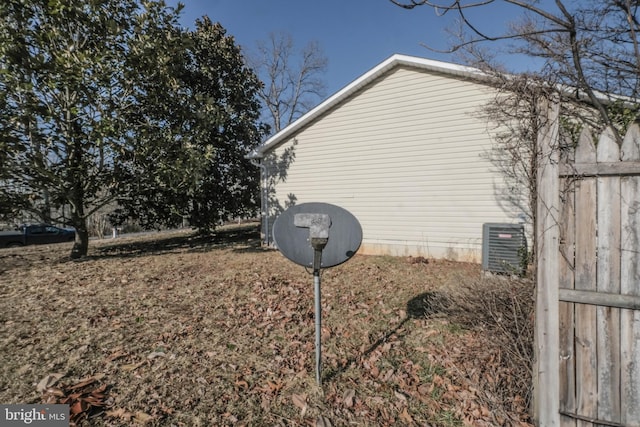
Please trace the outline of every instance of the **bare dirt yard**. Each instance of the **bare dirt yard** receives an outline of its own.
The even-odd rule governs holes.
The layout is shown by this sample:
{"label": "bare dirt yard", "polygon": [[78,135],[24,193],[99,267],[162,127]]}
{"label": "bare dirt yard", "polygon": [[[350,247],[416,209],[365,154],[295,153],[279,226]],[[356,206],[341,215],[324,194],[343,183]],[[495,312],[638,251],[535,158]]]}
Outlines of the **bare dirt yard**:
{"label": "bare dirt yard", "polygon": [[92,242],[87,260],[69,261],[70,244],[0,250],[0,403],[69,403],[74,425],[83,426],[464,426],[530,426],[527,406],[529,396],[533,285],[526,280],[509,278],[483,278],[478,265],[428,259],[356,255],[350,262],[322,272],[322,310],[323,388],[318,387],[315,380],[313,290],[312,276],[274,250],[260,248],[256,224],[223,228],[210,237],[184,231]]}

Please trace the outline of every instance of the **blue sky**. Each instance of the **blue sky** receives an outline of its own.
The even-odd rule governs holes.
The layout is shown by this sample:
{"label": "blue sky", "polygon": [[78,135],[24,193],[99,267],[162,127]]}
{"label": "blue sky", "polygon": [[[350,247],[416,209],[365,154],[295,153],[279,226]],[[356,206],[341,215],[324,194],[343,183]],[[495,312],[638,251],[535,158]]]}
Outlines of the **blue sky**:
{"label": "blue sky", "polygon": [[[457,63],[455,56],[436,53],[425,48],[423,43],[444,50],[448,45],[446,27],[456,27],[450,16],[438,17],[432,8],[424,6],[409,11],[394,5],[389,0],[183,0],[182,24],[186,27],[192,27],[196,19],[207,14],[212,21],[221,23],[245,51],[254,49],[257,41],[264,39],[272,32],[286,31],[291,34],[298,49],[313,40],[318,41],[328,59],[328,69],[325,77],[327,84],[327,96],[331,95],[393,54],[398,53]],[[510,8],[498,1],[497,5],[479,9],[471,17],[486,31],[495,31],[503,28],[518,15],[519,9]],[[504,58],[513,71],[518,71],[527,65],[522,59]],[[167,4],[175,5],[178,0],[167,0]]]}

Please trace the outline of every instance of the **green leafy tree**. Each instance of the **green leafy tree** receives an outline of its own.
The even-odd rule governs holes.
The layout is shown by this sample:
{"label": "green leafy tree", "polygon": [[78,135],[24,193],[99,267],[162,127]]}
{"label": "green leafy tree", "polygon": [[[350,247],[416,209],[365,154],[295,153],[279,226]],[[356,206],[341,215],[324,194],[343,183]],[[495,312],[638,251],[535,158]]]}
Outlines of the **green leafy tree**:
{"label": "green leafy tree", "polygon": [[[0,137],[7,145],[8,160],[5,175],[10,175],[12,185],[2,186],[9,198],[26,197],[32,210],[42,201],[45,220],[51,207],[70,206],[70,217],[67,222],[77,230],[77,240],[72,251],[73,258],[86,255],[88,247],[87,217],[114,199],[122,186],[122,176],[128,165],[126,159],[135,153],[137,136],[145,131],[144,126],[133,126],[124,120],[146,94],[136,89],[153,79],[154,75],[144,75],[144,79],[131,82],[130,66],[139,45],[150,38],[149,28],[171,28],[177,19],[177,14],[171,13],[159,2],[143,2],[142,8],[136,0],[106,0],[89,2],[73,0],[7,0],[0,5],[0,91],[5,94],[2,100],[0,123]],[[154,40],[157,51],[167,51],[162,40]],[[151,69],[147,60],[147,70]]]}
{"label": "green leafy tree", "polygon": [[259,90],[262,85],[253,71],[245,66],[245,61],[239,48],[220,24],[214,24],[206,17],[196,23],[196,30],[192,35],[193,46],[191,52],[186,85],[194,91],[197,104],[193,110],[197,112],[193,125],[197,130],[198,139],[193,143],[198,149],[198,153],[209,160],[196,181],[191,202],[191,222],[200,229],[209,229],[214,221],[224,220],[234,216],[255,215],[259,202],[259,188],[258,173],[245,156],[260,143],[266,128],[258,124],[260,113]]}
{"label": "green leafy tree", "polygon": [[[265,130],[258,123],[260,106],[257,94],[261,84],[253,72],[245,66],[241,50],[220,24],[205,17],[197,21],[195,30],[187,34],[186,47],[182,55],[167,56],[164,61],[174,72],[165,74],[169,81],[164,84],[143,88],[147,94],[154,94],[146,100],[162,107],[152,119],[141,113],[134,113],[129,122],[152,121],[149,131],[140,138],[131,169],[133,174],[128,182],[134,187],[124,193],[136,196],[120,198],[121,208],[116,214],[119,218],[134,217],[144,225],[175,225],[187,218],[191,225],[203,231],[211,230],[218,223],[235,216],[255,215],[258,201],[258,173],[244,156],[259,144]],[[167,89],[173,102],[165,106],[162,100],[167,97]],[[145,111],[153,106],[147,105],[139,111]]]}
{"label": "green leafy tree", "polygon": [[75,227],[78,236],[71,257],[86,256],[88,248],[87,219],[93,212],[117,200],[122,204],[121,215],[138,217],[144,225],[171,224],[186,215],[199,227],[209,228],[219,218],[250,209],[253,196],[254,174],[238,157],[243,150],[259,141],[259,127],[253,123],[258,111],[252,98],[256,79],[241,64],[239,51],[220,26],[204,20],[193,34],[180,29],[177,21],[180,11],[169,8],[161,1],[113,0],[82,1],[78,0],[7,0],[0,3],[0,135],[2,165],[0,169],[0,201],[39,212],[44,219],[55,208],[67,206],[70,212],[67,224]]}
{"label": "green leafy tree", "polygon": [[119,111],[126,108],[128,94],[122,91],[122,58],[133,32],[131,16],[137,12],[136,1],[83,2],[59,0],[44,2],[33,0],[7,0],[0,5],[0,92],[4,93],[1,106],[0,137],[7,145],[8,160],[4,175],[11,175],[11,184],[2,188],[11,197],[27,197],[35,207],[35,201],[43,199],[46,207],[67,205],[71,207],[70,225],[76,227],[78,239],[73,251],[74,256],[85,256],[88,246],[86,217],[110,199],[110,188],[117,185],[117,158],[126,148],[126,138],[117,133]]}

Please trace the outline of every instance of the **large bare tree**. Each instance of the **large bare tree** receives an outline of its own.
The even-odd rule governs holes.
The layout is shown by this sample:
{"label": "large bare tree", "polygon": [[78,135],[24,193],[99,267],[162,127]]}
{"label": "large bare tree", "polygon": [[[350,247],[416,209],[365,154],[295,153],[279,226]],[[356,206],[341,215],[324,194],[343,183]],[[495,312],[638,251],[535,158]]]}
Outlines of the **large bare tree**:
{"label": "large bare tree", "polygon": [[257,43],[257,52],[249,57],[249,64],[256,72],[264,85],[259,94],[263,104],[263,118],[271,127],[272,133],[276,133],[307,112],[325,96],[326,85],[323,76],[327,68],[328,60],[318,42],[312,41],[300,50],[296,49],[294,41],[291,35],[285,32],[274,32],[265,40]]}
{"label": "large bare tree", "polygon": [[[440,17],[453,19],[457,23],[455,36],[452,43],[443,50],[447,52],[464,52],[469,64],[493,71],[506,69],[498,64],[493,56],[498,42],[504,54],[524,55],[535,60],[538,68],[529,75],[562,88],[572,88],[560,93],[567,101],[588,104],[597,111],[600,122],[604,125],[619,126],[611,110],[612,100],[622,98],[636,102],[640,93],[640,46],[637,33],[640,29],[639,2],[635,0],[562,0],[548,1],[518,0],[389,0],[402,8],[431,7]],[[495,7],[510,7],[516,19],[502,27],[474,20],[474,13],[482,8],[486,12]],[[427,41],[426,48],[443,51]],[[481,48],[491,42],[491,49]]]}

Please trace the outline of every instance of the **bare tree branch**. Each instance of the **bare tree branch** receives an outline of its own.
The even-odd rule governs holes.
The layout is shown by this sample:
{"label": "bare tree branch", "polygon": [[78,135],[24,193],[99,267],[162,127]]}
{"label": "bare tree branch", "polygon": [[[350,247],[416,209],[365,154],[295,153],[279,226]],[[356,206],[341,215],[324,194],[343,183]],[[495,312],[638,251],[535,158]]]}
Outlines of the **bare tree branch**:
{"label": "bare tree branch", "polygon": [[445,49],[438,49],[428,42],[422,44],[433,52],[467,54],[480,63],[496,62],[489,56],[495,56],[496,48],[481,53],[480,45],[499,42],[499,48],[505,54],[511,53],[528,56],[539,61],[540,67],[538,74],[544,80],[553,81],[564,87],[574,87],[578,95],[588,98],[592,106],[597,110],[604,125],[613,125],[612,121],[607,112],[605,94],[624,95],[630,100],[640,98],[640,55],[638,2],[631,0],[614,0],[570,2],[563,0],[555,0],[553,4],[542,7],[541,3],[525,0],[505,0],[499,4],[521,10],[517,20],[503,28],[482,29],[468,12],[473,8],[486,8],[499,5],[496,1],[432,0],[389,0],[394,4],[407,9],[412,9],[419,6],[430,7],[439,15],[442,10],[454,14],[461,26],[457,39]]}
{"label": "bare tree branch", "polygon": [[405,2],[406,1],[390,0],[393,4],[406,9],[412,9],[419,6],[429,6],[439,10],[444,10],[446,14],[446,12],[450,10],[458,10],[461,8],[471,8],[486,5],[494,2],[496,0],[483,0],[475,2],[471,2],[467,4],[462,4],[461,0],[454,0],[448,4],[442,4],[443,2],[435,2],[431,0],[410,0],[410,4]]}
{"label": "bare tree branch", "polygon": [[321,48],[317,42],[312,42],[299,51],[295,50],[293,38],[287,33],[271,33],[266,42],[257,43],[257,55],[252,55],[249,59],[249,64],[257,73],[262,80],[264,85],[259,94],[261,100],[263,104],[265,120],[270,124],[273,132],[277,132],[291,123],[309,110],[324,97],[326,86],[322,76],[326,70],[328,61]]}

